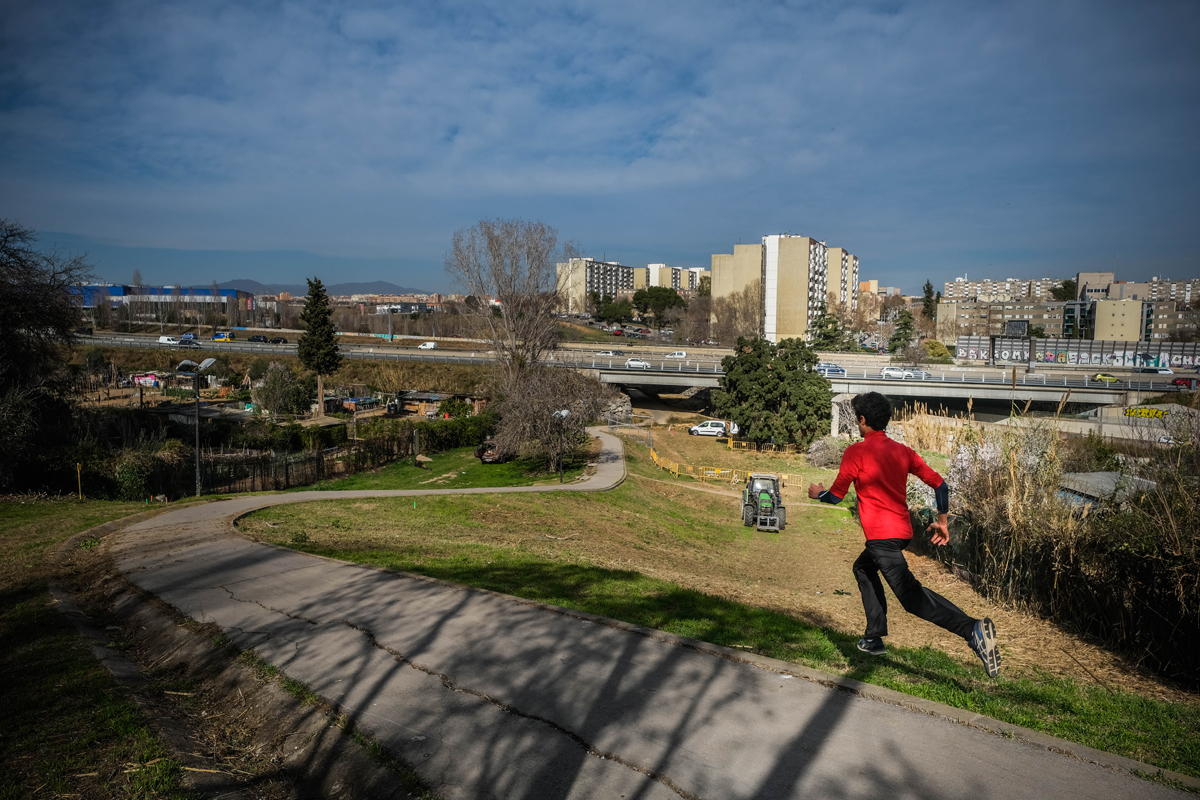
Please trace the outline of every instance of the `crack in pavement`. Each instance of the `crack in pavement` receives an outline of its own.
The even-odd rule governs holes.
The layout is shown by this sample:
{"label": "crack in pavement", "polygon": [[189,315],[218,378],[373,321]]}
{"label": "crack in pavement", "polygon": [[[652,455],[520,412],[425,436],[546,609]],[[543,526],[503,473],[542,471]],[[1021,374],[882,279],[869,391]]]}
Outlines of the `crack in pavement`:
{"label": "crack in pavement", "polygon": [[434,670],[416,662],[394,649],[379,643],[372,631],[347,619],[343,624],[364,635],[373,647],[390,655],[398,662],[440,680],[444,687],[452,691],[480,698],[508,714],[542,724],[565,736],[590,755],[599,759],[612,761],[648,777],[672,790],[684,800],[703,800],[675,783],[666,775],[650,768],[636,764],[615,753],[599,750],[578,734],[549,719],[526,712],[477,690],[459,685],[449,675]]}
{"label": "crack in pavement", "polygon": [[233,591],[226,585],[222,585],[218,587],[226,591],[233,600],[239,602],[256,604],[265,610],[278,614],[297,621],[302,621],[315,626],[322,624],[318,621],[307,618],[270,607],[257,600],[250,600],[237,597]]}

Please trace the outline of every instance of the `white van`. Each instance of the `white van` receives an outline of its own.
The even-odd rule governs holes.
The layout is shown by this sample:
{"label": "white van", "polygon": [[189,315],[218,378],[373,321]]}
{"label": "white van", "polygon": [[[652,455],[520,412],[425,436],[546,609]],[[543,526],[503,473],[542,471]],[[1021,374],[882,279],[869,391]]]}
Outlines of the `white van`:
{"label": "white van", "polygon": [[428,341],[418,345],[417,349],[426,350],[430,350],[437,349],[437,343],[433,341]]}
{"label": "white van", "polygon": [[176,346],[179,342],[177,338],[169,336],[159,336],[158,339],[158,343],[172,346]]}

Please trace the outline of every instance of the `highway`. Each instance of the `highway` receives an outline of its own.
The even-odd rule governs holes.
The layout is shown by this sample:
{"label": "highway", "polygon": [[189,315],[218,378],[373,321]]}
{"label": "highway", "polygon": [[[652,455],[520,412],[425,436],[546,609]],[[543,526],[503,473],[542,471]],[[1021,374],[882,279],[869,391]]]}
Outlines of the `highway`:
{"label": "highway", "polygon": [[[648,345],[631,347],[624,341],[621,346],[571,345],[549,354],[543,363],[554,366],[597,371],[604,382],[618,384],[654,383],[677,386],[715,386],[723,371],[719,362],[728,351],[713,349],[687,351],[688,359],[667,359],[665,354],[675,351],[670,347]],[[924,384],[932,393],[953,388],[955,397],[968,385],[1000,388],[1013,385],[1013,368],[954,367],[938,365],[925,368],[921,377],[883,379],[879,369],[890,364],[886,357],[854,354],[842,360],[847,365],[845,374],[830,377],[838,391],[854,391],[865,380],[875,389],[888,393],[886,386]],[[1079,390],[1083,393],[1143,392],[1153,394],[1180,390],[1171,383],[1178,376],[1139,374],[1126,371],[1102,371],[1122,378],[1118,383],[1097,382],[1090,377],[1102,368],[1026,373],[1023,367],[1017,367],[1014,385],[1043,393],[1049,390]],[[484,365],[492,362],[492,355],[481,341],[478,350],[470,350],[470,340],[451,340],[435,351],[381,341],[377,344],[338,342],[344,357],[356,360],[383,361],[399,360]],[[199,338],[200,351],[159,343],[157,337],[125,334],[100,334],[79,339],[97,345],[172,350],[187,359],[189,353],[243,353],[270,356],[276,354],[297,355],[295,341],[282,346],[244,341],[216,342]],[[625,368],[627,358],[639,358],[649,363],[649,369]],[[599,357],[604,350],[619,350],[619,357]],[[909,387],[902,394],[913,393]]]}

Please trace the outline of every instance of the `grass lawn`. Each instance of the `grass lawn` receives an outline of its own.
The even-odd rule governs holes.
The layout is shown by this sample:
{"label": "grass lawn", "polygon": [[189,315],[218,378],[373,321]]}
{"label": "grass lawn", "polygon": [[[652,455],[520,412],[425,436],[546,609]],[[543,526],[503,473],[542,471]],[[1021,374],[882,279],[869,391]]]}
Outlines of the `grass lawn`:
{"label": "grass lawn", "polygon": [[142,503],[57,500],[53,501],[0,502],[0,659],[0,754],[0,799],[61,795],[125,798],[183,798],[193,796],[178,786],[179,766],[167,754],[144,721],[136,705],[116,686],[66,619],[55,608],[46,588],[53,571],[52,559],[57,545],[66,538],[101,523],[146,509]]}
{"label": "grass lawn", "polygon": [[[298,487],[291,491],[330,490],[392,490],[462,488],[527,486],[558,482],[559,474],[547,471],[545,461],[540,459],[516,459],[505,463],[485,464],[474,457],[474,447],[464,447],[432,455],[424,470],[417,468],[411,459],[394,462],[374,471],[321,482],[310,486]],[[569,482],[580,476],[587,464],[588,452],[582,451],[564,460],[564,481]]]}
{"label": "grass lawn", "polygon": [[[337,558],[418,573],[597,614],[818,668],[1007,721],[1179,772],[1200,776],[1200,705],[1168,702],[1030,669],[989,680],[960,640],[945,647],[890,645],[887,658],[872,658],[854,649],[862,612],[851,576],[843,568],[860,547],[861,533],[850,530],[845,510],[815,505],[790,492],[787,530],[780,534],[759,532],[740,526],[733,494],[694,490],[694,482],[674,479],[654,467],[643,447],[627,445],[630,479],[612,492],[571,495],[480,495],[424,498],[419,505],[388,499],[342,500],[263,509],[240,522],[250,536]],[[681,447],[705,454],[754,459],[684,436]],[[828,482],[831,471],[801,468],[794,459],[786,470]],[[767,469],[769,458],[763,460],[737,466]],[[824,562],[838,569],[813,571]]]}

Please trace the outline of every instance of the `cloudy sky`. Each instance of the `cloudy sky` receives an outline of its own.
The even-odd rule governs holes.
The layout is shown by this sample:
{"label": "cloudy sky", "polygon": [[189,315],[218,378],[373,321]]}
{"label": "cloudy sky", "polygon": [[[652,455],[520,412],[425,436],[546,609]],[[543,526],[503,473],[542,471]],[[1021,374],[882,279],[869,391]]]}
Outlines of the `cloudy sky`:
{"label": "cloudy sky", "polygon": [[268,282],[383,280],[431,291],[452,288],[441,264],[453,231],[487,217],[542,219],[594,256],[633,265],[708,266],[711,255],[774,232],[810,235],[858,254],[863,276],[916,293],[926,278],[1059,276],[1085,269],[1117,269],[1119,279],[1200,275],[1200,2],[737,2],[420,2],[402,3],[0,0],[0,215],[40,230],[43,244],[89,254],[101,278],[126,283],[139,268],[147,282],[201,284],[243,277]]}

